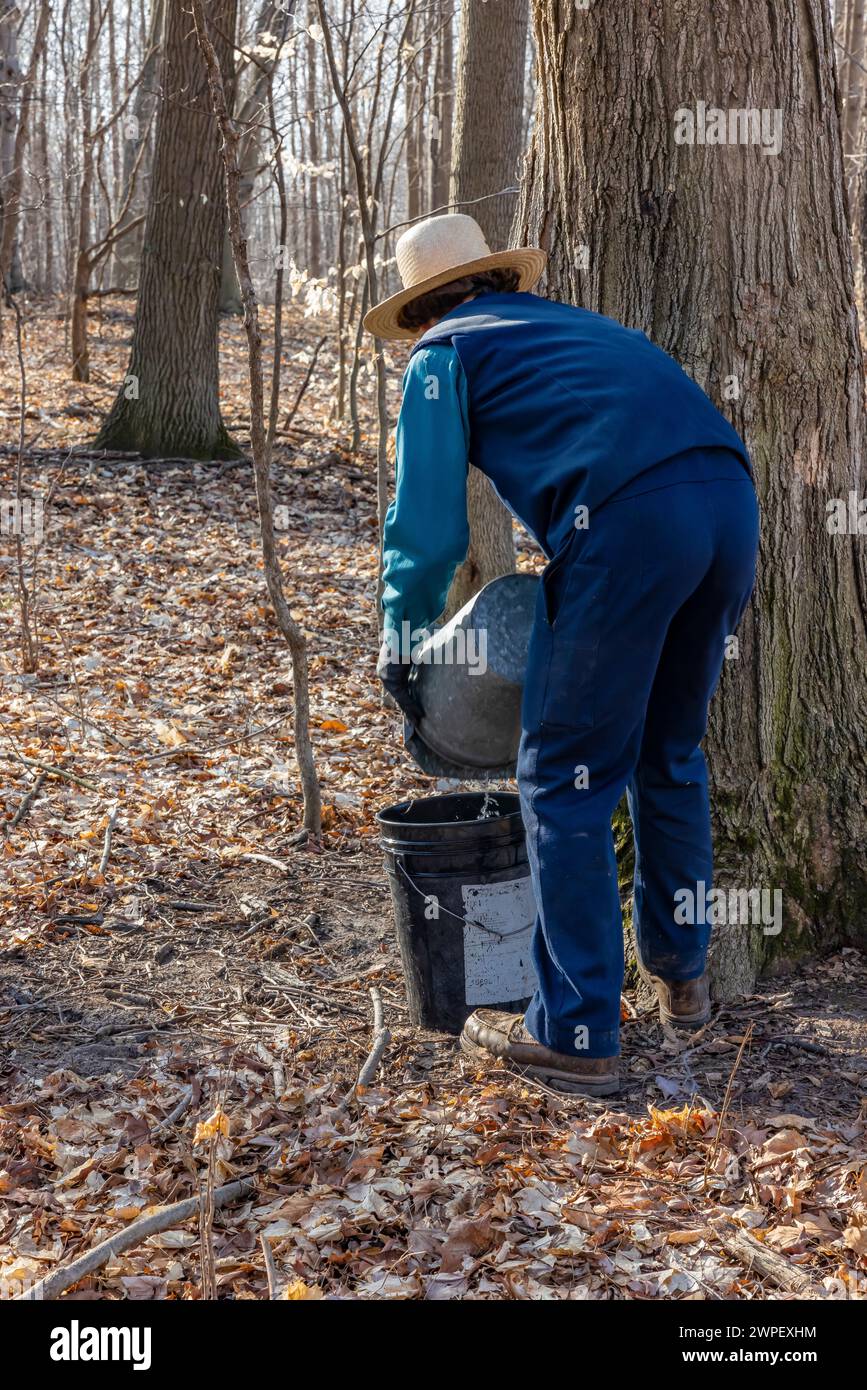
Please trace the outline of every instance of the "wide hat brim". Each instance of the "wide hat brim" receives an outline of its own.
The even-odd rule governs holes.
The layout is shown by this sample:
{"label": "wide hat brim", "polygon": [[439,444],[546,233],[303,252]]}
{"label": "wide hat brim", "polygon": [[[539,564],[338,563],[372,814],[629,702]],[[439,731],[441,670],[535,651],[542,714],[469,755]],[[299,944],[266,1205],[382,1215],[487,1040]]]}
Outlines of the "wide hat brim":
{"label": "wide hat brim", "polygon": [[495,253],[451,267],[388,298],[368,311],[364,319],[364,327],[376,337],[385,340],[415,340],[420,330],[400,326],[398,319],[401,310],[413,300],[455,280],[495,268],[507,268],[519,271],[518,291],[529,291],[535,286],[545,270],[547,254],[539,248],[519,248]]}

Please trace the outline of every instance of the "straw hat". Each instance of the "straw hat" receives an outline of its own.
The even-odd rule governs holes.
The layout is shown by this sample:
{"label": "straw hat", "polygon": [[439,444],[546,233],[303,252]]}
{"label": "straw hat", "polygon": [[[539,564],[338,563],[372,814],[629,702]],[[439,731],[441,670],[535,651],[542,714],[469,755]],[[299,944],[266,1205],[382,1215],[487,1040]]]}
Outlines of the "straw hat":
{"label": "straw hat", "polygon": [[410,227],[398,240],[395,250],[397,265],[405,289],[370,309],[364,319],[364,327],[380,339],[411,340],[417,336],[418,330],[401,327],[398,322],[400,311],[412,300],[460,278],[496,268],[509,268],[520,272],[519,291],[531,290],[543,273],[547,258],[544,251],[534,248],[524,248],[492,253],[478,224],[471,216],[455,213],[432,217]]}

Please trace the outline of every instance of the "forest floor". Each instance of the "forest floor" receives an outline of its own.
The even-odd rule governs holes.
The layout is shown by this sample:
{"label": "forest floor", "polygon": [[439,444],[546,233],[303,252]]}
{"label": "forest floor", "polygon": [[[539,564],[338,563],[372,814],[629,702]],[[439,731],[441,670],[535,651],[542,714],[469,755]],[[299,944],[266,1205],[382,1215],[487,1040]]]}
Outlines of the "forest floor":
{"label": "forest floor", "polygon": [[[0,905],[0,1298],[24,1289],[156,1208],[250,1175],[251,1189],[211,1216],[143,1238],[68,1290],[67,1299],[269,1297],[263,1237],[273,1255],[272,1289],[285,1298],[503,1299],[863,1297],[867,1287],[866,1056],[867,968],[851,949],[763,986],[691,1038],[664,1031],[641,998],[624,1024],[624,1092],[610,1103],[560,1096],[497,1069],[477,1073],[448,1038],[410,1028],[374,814],[388,803],[431,790],[402,750],[397,716],[383,708],[374,680],[375,484],[371,439],[350,456],[342,429],[328,422],[328,353],[274,459],[275,501],[290,518],[281,543],[291,605],[310,636],[313,724],[326,813],[321,844],[299,831],[301,810],[289,736],[289,662],[264,596],[254,492],[247,466],[98,456],[86,448],[124,370],[131,322],[126,303],[108,302],[92,325],[93,379],[86,387],[67,380],[63,314],[41,303],[28,324],[25,486],[50,501],[38,567],[39,672],[22,676],[12,561],[4,544],[0,809],[4,872]],[[244,330],[234,321],[222,326],[223,413],[239,441],[246,442]],[[13,353],[1,366],[0,496],[14,495],[19,387]],[[290,312],[283,399],[292,402],[319,327]],[[374,1083],[359,1093],[353,1086],[371,1045],[371,985],[379,990],[392,1038]]]}

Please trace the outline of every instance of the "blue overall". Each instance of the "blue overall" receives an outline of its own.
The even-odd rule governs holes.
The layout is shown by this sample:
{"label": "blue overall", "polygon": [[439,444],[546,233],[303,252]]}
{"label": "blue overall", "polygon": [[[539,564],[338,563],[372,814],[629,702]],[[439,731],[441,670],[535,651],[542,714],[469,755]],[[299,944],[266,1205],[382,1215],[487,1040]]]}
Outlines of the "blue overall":
{"label": "blue overall", "polygon": [[538,916],[533,944],[539,985],[525,1020],[537,1040],[560,1052],[602,1058],[618,1053],[623,937],[611,817],[626,789],[635,838],[634,921],[639,954],[646,969],[670,979],[692,979],[704,970],[710,928],[675,921],[676,893],[712,881],[712,846],[706,770],[702,748],[709,703],[721,673],[727,638],[734,633],[752,590],[759,525],[747,450],[735,431],[678,365],[640,334],[599,315],[525,294],[492,294],[459,307],[420,339],[415,352],[439,343],[453,346],[467,380],[470,461],[488,475],[499,494],[536,537],[551,561],[543,576],[529,656],[518,774]]}

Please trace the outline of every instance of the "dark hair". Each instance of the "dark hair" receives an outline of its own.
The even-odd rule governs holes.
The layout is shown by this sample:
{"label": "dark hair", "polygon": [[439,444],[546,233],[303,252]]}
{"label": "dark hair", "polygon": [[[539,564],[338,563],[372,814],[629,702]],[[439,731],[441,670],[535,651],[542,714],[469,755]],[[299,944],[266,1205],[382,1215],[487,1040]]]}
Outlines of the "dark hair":
{"label": "dark hair", "polygon": [[468,296],[487,291],[500,292],[512,292],[518,289],[520,274],[517,270],[509,268],[496,268],[450,282],[412,300],[402,308],[398,316],[398,326],[408,329],[420,328],[431,320],[440,318],[465,300]]}

